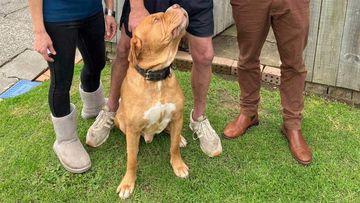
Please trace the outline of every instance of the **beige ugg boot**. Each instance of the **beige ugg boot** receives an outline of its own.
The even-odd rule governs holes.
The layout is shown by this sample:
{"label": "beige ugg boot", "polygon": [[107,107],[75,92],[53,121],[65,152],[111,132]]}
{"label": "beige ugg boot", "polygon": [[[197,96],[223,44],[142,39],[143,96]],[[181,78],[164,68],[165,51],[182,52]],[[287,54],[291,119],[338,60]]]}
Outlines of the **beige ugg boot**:
{"label": "beige ugg boot", "polygon": [[96,91],[92,92],[85,92],[81,87],[81,83],[79,86],[79,90],[81,99],[83,103],[83,107],[81,113],[82,118],[87,119],[96,117],[102,109],[103,107],[106,103],[106,101],[104,97],[102,84],[101,81],[99,87]]}
{"label": "beige ugg boot", "polygon": [[76,110],[74,104],[70,104],[71,111],[70,114],[63,117],[55,117],[51,115],[55,133],[56,133],[56,140],[53,146],[53,148],[59,160],[65,169],[73,173],[82,173],[86,171],[91,167],[91,163],[90,158],[88,154],[81,143],[77,135]]}

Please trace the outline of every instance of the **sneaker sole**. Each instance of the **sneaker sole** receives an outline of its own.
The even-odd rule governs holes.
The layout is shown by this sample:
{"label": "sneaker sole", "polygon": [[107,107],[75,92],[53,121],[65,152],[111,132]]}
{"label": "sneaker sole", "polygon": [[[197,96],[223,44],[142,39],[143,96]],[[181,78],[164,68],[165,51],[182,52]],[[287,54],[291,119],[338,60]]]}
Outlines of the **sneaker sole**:
{"label": "sneaker sole", "polygon": [[[215,149],[215,153],[209,154],[206,152],[207,151],[203,149],[202,145],[200,145],[200,147],[204,154],[205,153],[207,156],[211,157],[211,158],[220,156],[222,152],[222,148],[221,150],[219,149],[221,146],[221,144],[220,144],[217,149],[216,151]],[[191,126],[190,124],[189,126],[190,130],[193,131],[192,127]]]}
{"label": "sneaker sole", "polygon": [[[110,133],[108,135],[107,133],[107,137],[106,135],[103,140],[99,143],[98,144],[93,146],[94,145],[89,145],[87,141],[86,142],[87,145],[93,148],[96,148],[100,146],[105,143],[108,138]],[[86,141],[88,138],[89,137],[91,136],[87,133],[86,137]]]}

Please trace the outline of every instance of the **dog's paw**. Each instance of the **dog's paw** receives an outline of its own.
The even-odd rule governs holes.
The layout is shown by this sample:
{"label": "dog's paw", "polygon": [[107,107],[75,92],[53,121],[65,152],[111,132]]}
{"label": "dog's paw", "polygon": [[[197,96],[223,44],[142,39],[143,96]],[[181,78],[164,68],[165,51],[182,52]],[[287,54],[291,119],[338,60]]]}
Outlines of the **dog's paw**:
{"label": "dog's paw", "polygon": [[135,181],[131,181],[127,179],[124,177],[117,189],[116,191],[121,199],[125,199],[129,198],[132,193],[134,189],[135,183]]}
{"label": "dog's paw", "polygon": [[172,162],[173,172],[174,170],[175,175],[181,178],[187,178],[189,175],[189,169],[187,165],[181,160],[180,161],[174,162]]}
{"label": "dog's paw", "polygon": [[187,142],[185,138],[181,135],[180,138],[180,144],[179,144],[181,148],[183,148],[187,146]]}

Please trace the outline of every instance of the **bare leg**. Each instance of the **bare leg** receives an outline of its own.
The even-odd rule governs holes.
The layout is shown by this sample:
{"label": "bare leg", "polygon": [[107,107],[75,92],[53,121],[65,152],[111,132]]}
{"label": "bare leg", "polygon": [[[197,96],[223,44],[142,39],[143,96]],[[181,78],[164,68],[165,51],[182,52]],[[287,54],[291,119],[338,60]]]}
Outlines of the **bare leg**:
{"label": "bare leg", "polygon": [[125,33],[125,29],[126,28],[122,27],[121,32],[121,36],[117,49],[116,57],[112,65],[111,76],[110,93],[108,101],[108,105],[110,112],[114,112],[118,109],[119,105],[120,91],[122,83],[126,75],[129,63],[128,62],[128,57],[130,45],[130,37]]}
{"label": "bare leg", "polygon": [[212,61],[214,54],[212,43],[212,37],[197,37],[188,33],[188,38],[190,46],[190,51],[193,59],[192,74],[192,86],[194,101],[194,106],[193,119],[197,119],[199,117],[204,114],[206,107],[206,99],[211,79],[212,72],[211,67]]}
{"label": "bare leg", "polygon": [[116,112],[119,106],[120,91],[122,83],[126,75],[128,67],[128,61],[127,57],[129,52],[130,42],[130,38],[126,34],[123,27],[122,30],[120,41],[117,47],[117,51],[116,58],[113,63],[112,67],[111,76],[110,93],[108,101],[106,106],[100,112],[95,121],[91,126],[88,131],[86,137],[86,143],[90,146],[97,147],[104,143],[107,139],[109,137],[110,131],[113,126],[113,120]]}
{"label": "bare leg", "polygon": [[211,70],[212,61],[214,54],[212,42],[212,37],[198,37],[188,34],[188,38],[190,47],[190,51],[193,59],[192,74],[192,86],[194,101],[194,109],[190,116],[190,124],[189,126],[191,129],[197,136],[200,142],[200,147],[204,153],[211,157],[219,156],[222,151],[221,141],[219,137],[215,131],[210,124],[207,118],[204,116],[206,107],[206,102],[207,96],[212,74],[212,68]]}

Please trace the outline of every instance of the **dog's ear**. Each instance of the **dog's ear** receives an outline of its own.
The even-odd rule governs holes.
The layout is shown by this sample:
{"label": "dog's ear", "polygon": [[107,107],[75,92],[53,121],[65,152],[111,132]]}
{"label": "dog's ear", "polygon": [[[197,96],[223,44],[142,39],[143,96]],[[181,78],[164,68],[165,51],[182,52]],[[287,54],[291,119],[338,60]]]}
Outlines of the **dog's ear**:
{"label": "dog's ear", "polygon": [[130,44],[130,50],[128,58],[129,62],[134,63],[132,64],[137,64],[138,62],[138,60],[137,60],[140,53],[142,47],[142,43],[141,39],[140,39],[134,35],[131,39]]}

